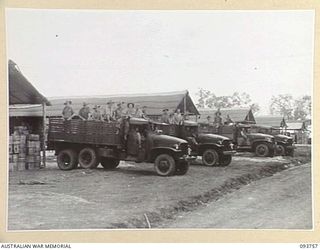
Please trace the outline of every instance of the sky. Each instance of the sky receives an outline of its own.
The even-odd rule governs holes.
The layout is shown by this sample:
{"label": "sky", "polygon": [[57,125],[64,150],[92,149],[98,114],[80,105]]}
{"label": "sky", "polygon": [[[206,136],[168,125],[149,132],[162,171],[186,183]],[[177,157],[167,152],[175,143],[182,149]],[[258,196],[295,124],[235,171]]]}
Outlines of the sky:
{"label": "sky", "polygon": [[248,92],[253,102],[257,102],[261,107],[261,114],[267,114],[271,97],[280,94],[290,94],[296,97],[312,94],[313,74],[314,27],[314,12],[309,10],[301,11],[150,11],[57,10],[6,9],[7,58],[13,60],[28,79],[46,97],[104,95],[165,92],[189,89],[193,101],[197,102],[197,93],[200,88],[209,90],[217,95],[230,95],[234,92]]}

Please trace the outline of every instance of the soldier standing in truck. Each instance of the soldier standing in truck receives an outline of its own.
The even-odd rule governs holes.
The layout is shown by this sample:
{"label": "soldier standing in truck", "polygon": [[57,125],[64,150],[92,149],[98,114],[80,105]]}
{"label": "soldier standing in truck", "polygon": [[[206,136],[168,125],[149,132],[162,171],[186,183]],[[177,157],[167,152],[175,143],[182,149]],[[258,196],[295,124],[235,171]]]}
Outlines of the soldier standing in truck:
{"label": "soldier standing in truck", "polygon": [[166,109],[163,109],[163,113],[160,120],[163,124],[164,123],[169,124],[169,116],[168,111],[170,110]]}
{"label": "soldier standing in truck", "polygon": [[79,117],[84,120],[88,120],[89,116],[90,112],[91,114],[90,108],[86,102],[83,102],[83,106],[79,111]]}
{"label": "soldier standing in truck", "polygon": [[74,112],[71,106],[72,102],[68,100],[68,102],[67,100],[64,104],[65,106],[62,112],[63,117],[65,120],[69,120],[73,117],[74,113]]}

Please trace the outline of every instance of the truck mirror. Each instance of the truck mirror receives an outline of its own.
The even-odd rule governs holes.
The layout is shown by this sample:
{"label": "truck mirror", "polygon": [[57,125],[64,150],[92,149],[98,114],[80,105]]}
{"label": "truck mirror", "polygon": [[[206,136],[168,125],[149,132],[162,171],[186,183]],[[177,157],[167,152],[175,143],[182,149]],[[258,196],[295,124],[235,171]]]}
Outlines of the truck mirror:
{"label": "truck mirror", "polygon": [[163,130],[158,129],[154,132],[156,132],[156,134],[163,134]]}

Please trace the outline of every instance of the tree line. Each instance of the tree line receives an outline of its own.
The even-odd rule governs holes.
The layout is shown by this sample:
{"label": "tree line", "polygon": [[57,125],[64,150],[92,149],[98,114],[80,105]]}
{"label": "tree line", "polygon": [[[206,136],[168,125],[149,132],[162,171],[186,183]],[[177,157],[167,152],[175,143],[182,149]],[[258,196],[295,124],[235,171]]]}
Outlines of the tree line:
{"label": "tree line", "polygon": [[[269,107],[269,111],[271,115],[279,115],[284,117],[289,120],[302,120],[311,117],[311,96],[307,95],[298,98],[294,98],[291,94],[280,94],[276,96],[272,96]],[[200,88],[196,94],[198,98],[196,106],[199,108],[209,108],[218,109],[222,108],[245,107],[250,107],[253,113],[257,113],[260,109],[259,104],[252,101],[250,95],[245,92],[240,93],[235,91],[232,95],[218,96],[209,90],[204,89]]]}

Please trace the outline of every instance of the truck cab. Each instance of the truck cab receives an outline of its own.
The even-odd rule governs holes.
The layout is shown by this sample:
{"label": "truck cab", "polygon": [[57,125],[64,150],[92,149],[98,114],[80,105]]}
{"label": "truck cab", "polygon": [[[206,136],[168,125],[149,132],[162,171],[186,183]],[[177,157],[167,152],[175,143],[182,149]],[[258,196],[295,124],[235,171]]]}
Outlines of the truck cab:
{"label": "truck cab", "polygon": [[191,151],[191,155],[196,157],[201,155],[203,164],[207,166],[226,166],[230,164],[232,160],[232,156],[235,152],[232,142],[229,138],[223,136],[207,133],[203,133],[199,131],[199,124],[196,122],[188,120],[179,125],[171,124],[166,124],[154,123],[166,134],[173,135],[188,141]]}
{"label": "truck cab", "polygon": [[65,121],[60,118],[50,118],[48,140],[48,149],[55,150],[56,155],[59,168],[63,170],[70,170],[75,168],[79,165],[84,168],[95,168],[100,164],[106,169],[115,169],[119,164],[120,160],[128,161],[153,163],[157,174],[161,176],[182,175],[187,173],[189,166],[189,162],[192,158],[188,154],[188,142],[182,139],[162,134],[152,129],[148,121],[140,118],[126,118],[118,122],[88,121],[77,120]]}
{"label": "truck cab", "polygon": [[258,133],[262,133],[267,134],[274,136],[276,144],[275,154],[277,155],[284,156],[293,156],[295,146],[294,146],[292,137],[280,134],[280,133],[279,129],[274,129],[274,128],[270,126],[260,125],[252,125],[251,127],[251,131]]}
{"label": "truck cab", "polygon": [[236,150],[242,152],[253,152],[257,156],[261,157],[272,156],[274,155],[275,147],[275,138],[271,135],[260,133],[255,133],[251,131],[251,125],[247,124],[241,124],[239,123],[237,124],[221,125],[216,127],[211,125],[204,124],[202,126],[212,133],[220,135],[225,136],[231,139],[236,146]]}

